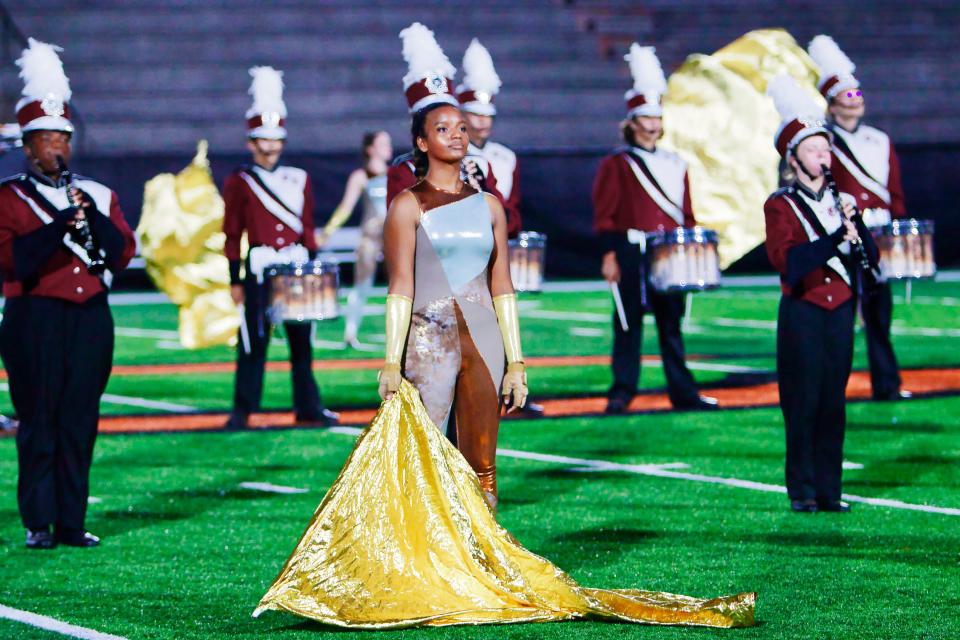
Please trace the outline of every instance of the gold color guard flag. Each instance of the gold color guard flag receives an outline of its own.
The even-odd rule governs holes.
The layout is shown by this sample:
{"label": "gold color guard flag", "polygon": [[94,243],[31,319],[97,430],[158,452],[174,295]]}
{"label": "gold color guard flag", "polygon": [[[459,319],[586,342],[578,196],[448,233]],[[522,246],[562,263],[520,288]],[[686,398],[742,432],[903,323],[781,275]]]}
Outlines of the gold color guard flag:
{"label": "gold color guard flag", "polygon": [[762,243],[765,238],[763,207],[765,200],[778,186],[778,155],[772,142],[780,120],[772,101],[765,94],[768,81],[782,72],[794,77],[802,87],[810,87],[811,95],[825,108],[823,100],[815,90],[818,74],[816,66],[803,48],[783,29],[752,31],[711,55],[693,54],[669,79],[664,104],[664,146],[678,152],[689,164],[691,196],[698,223],[719,232],[721,266],[725,268]]}
{"label": "gold color guard flag", "polygon": [[145,184],[143,208],[137,231],[141,244],[141,255],[146,259],[146,271],[156,286],[179,306],[179,337],[184,347],[193,349],[222,344],[235,344],[240,321],[239,314],[230,296],[228,263],[223,251],[225,237],[222,231],[224,204],[211,175],[207,154],[207,142],[202,140],[191,163],[176,175],[165,173],[153,178]]}

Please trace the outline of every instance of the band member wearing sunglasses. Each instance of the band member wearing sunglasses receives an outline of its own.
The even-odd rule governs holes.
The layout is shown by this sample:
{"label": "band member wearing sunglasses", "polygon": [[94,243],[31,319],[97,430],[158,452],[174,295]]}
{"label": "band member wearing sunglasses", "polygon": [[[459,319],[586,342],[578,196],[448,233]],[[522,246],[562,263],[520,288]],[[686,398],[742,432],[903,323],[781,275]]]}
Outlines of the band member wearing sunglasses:
{"label": "band member wearing sunglasses", "polygon": [[[809,44],[809,52],[820,68],[821,73],[818,88],[827,101],[828,128],[833,135],[833,172],[839,189],[854,196],[867,228],[876,229],[890,223],[891,219],[906,216],[899,162],[892,143],[886,133],[862,123],[865,110],[865,99],[859,82],[853,75],[855,66],[830,36],[818,35]],[[863,292],[860,301],[866,337],[873,397],[878,400],[893,400],[911,397],[910,392],[902,390],[899,368],[891,340],[892,296],[889,284],[881,282]]]}

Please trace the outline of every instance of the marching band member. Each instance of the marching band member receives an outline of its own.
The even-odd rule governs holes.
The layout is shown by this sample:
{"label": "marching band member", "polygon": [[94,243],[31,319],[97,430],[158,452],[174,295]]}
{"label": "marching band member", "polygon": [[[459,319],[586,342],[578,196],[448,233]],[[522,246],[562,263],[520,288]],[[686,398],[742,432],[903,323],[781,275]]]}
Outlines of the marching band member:
{"label": "marching band member", "polygon": [[467,158],[474,161],[484,176],[497,175],[496,186],[507,215],[509,237],[515,237],[522,229],[520,209],[520,174],[516,153],[504,145],[490,140],[497,111],[494,100],[502,85],[488,50],[475,37],[468,47],[463,58],[464,81],[455,90],[467,125],[470,142],[468,149]]}
{"label": "marching band member", "polygon": [[99,404],[111,371],[114,342],[113,324],[107,293],[114,274],[125,268],[135,253],[136,243],[113,191],[101,183],[65,171],[71,157],[70,86],[55,47],[32,39],[17,62],[26,87],[16,109],[29,171],[7,178],[0,187],[0,269],[4,273],[3,294],[6,299],[0,333],[0,354],[9,377],[10,394],[20,422],[16,439],[19,465],[18,506],[26,533],[26,547],[47,550],[59,544],[80,547],[97,547],[99,539],[85,530],[90,468],[99,419]]}
{"label": "marching band member", "polygon": [[382,251],[383,225],[387,210],[386,199],[386,172],[393,153],[390,135],[385,130],[365,133],[362,143],[364,167],[353,171],[349,176],[343,197],[331,218],[320,233],[318,244],[323,245],[330,236],[348,220],[358,200],[362,202],[361,238],[356,249],[357,257],[354,274],[354,285],[348,297],[345,321],[344,342],[353,347],[359,346],[358,333],[363,314],[363,306],[370,293]]}
{"label": "marching band member", "polygon": [[[266,267],[276,263],[307,261],[317,250],[313,219],[314,203],[309,177],[303,169],[278,164],[287,135],[285,125],[287,112],[282,97],[282,74],[271,67],[254,67],[249,71],[253,79],[250,90],[254,103],[247,113],[247,143],[253,162],[239,168],[226,178],[223,190],[225,209],[223,228],[226,238],[224,250],[230,266],[231,295],[243,315],[240,330],[233,410],[225,426],[228,431],[246,429],[249,414],[260,409],[266,355],[272,328],[268,315],[267,286],[263,275]],[[318,388],[312,372],[312,326],[308,323],[285,322],[284,326],[289,346],[296,421],[328,426],[336,423],[338,415],[323,408]],[[241,239],[245,231],[250,246],[245,277],[241,278]]]}
{"label": "marching band member", "polygon": [[[865,105],[860,83],[853,75],[855,66],[830,36],[820,35],[811,40],[808,50],[821,72],[818,88],[828,103],[828,128],[833,135],[833,172],[839,188],[853,195],[868,227],[875,228],[888,224],[892,219],[906,216],[899,162],[890,138],[886,133],[862,123]],[[892,300],[890,285],[885,282],[875,285],[859,299],[865,329],[873,398],[880,400],[892,400],[911,397],[910,392],[902,390],[899,368],[891,340]]]}
{"label": "marching band member", "polygon": [[774,193],[764,205],[766,224],[766,252],[781,278],[782,295],[777,324],[777,369],[780,403],[786,427],[786,483],[792,510],[801,512],[828,511],[849,511],[849,505],[841,501],[842,452],[845,427],[845,391],[852,364],[855,293],[851,242],[861,241],[876,260],[876,246],[853,205],[853,196],[842,194],[842,212],[833,194],[828,191],[822,167],[831,166],[830,137],[812,99],[788,76],[777,76],[767,88],[783,119],[775,138],[775,146],[796,177],[792,184]]}
{"label": "marching band member", "polygon": [[[519,208],[508,209],[507,198],[500,192],[495,170],[488,160],[484,159],[482,153],[469,153],[464,161],[464,172],[471,180],[473,187],[496,196],[508,211],[513,211],[511,227],[511,234],[516,235],[521,228]],[[387,173],[387,206],[389,207],[394,197],[404,190],[413,186],[418,182],[412,151],[395,158]],[[422,98],[414,85],[405,90],[410,116],[430,102],[421,102],[432,98]],[[451,93],[452,87],[439,84],[434,89],[438,92],[434,95],[450,95],[453,106],[460,106],[459,100]],[[499,90],[499,79],[494,72],[497,88]],[[517,202],[519,202],[519,190],[517,190]],[[447,80],[442,77],[437,83]],[[492,70],[492,60],[489,66]],[[465,89],[463,85],[459,88]]]}
{"label": "marching band member", "polygon": [[686,365],[680,323],[684,310],[683,294],[656,292],[648,281],[641,247],[631,242],[637,231],[643,234],[683,227],[693,227],[696,223],[691,204],[686,163],[676,154],[658,147],[657,142],[662,135],[662,115],[661,98],[666,89],[666,81],[653,47],[641,47],[634,42],[627,57],[634,80],[634,88],[626,93],[627,119],[621,127],[626,146],[601,161],[593,186],[594,226],[603,246],[602,275],[610,283],[619,283],[628,329],[624,330],[615,313],[612,365],[614,382],[608,393],[607,414],[625,413],[638,389],[644,312],[652,309],[656,320],[661,355],[671,402],[677,409],[716,409],[716,399],[700,396],[694,379]]}

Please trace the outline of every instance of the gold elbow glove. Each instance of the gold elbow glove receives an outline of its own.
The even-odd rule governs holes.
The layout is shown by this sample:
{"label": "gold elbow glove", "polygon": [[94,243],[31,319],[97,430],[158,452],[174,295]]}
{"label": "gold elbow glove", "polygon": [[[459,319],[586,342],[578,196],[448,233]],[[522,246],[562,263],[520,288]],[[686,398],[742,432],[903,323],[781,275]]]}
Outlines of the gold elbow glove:
{"label": "gold elbow glove", "polygon": [[386,348],[384,365],[379,375],[379,395],[384,399],[393,393],[399,388],[401,376],[401,361],[412,314],[412,300],[406,296],[395,294],[388,294],[386,301]]}
{"label": "gold elbow glove", "polygon": [[502,393],[505,399],[505,403],[510,404],[512,409],[524,406],[527,396],[527,382],[520,339],[518,306],[516,294],[505,294],[492,298],[502,336],[508,365],[506,373],[503,380]]}
{"label": "gold elbow glove", "polygon": [[328,238],[348,220],[353,210],[342,209],[338,207],[332,214],[330,219],[324,227],[322,233],[324,238]]}

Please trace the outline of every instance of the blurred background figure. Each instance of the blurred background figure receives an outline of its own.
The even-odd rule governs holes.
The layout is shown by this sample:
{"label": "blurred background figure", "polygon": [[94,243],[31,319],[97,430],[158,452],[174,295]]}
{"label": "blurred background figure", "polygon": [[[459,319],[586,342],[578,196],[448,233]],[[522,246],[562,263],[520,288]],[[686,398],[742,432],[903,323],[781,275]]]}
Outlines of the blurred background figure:
{"label": "blurred background figure", "polygon": [[321,248],[327,241],[350,217],[358,201],[362,203],[362,216],[360,226],[361,236],[357,245],[353,288],[348,297],[345,321],[344,342],[355,349],[359,345],[358,334],[363,315],[363,306],[372,289],[378,265],[382,259],[383,227],[387,209],[387,169],[393,154],[391,137],[385,130],[364,133],[361,147],[365,166],[355,170],[350,174],[341,200],[325,227],[317,233],[317,243]]}

